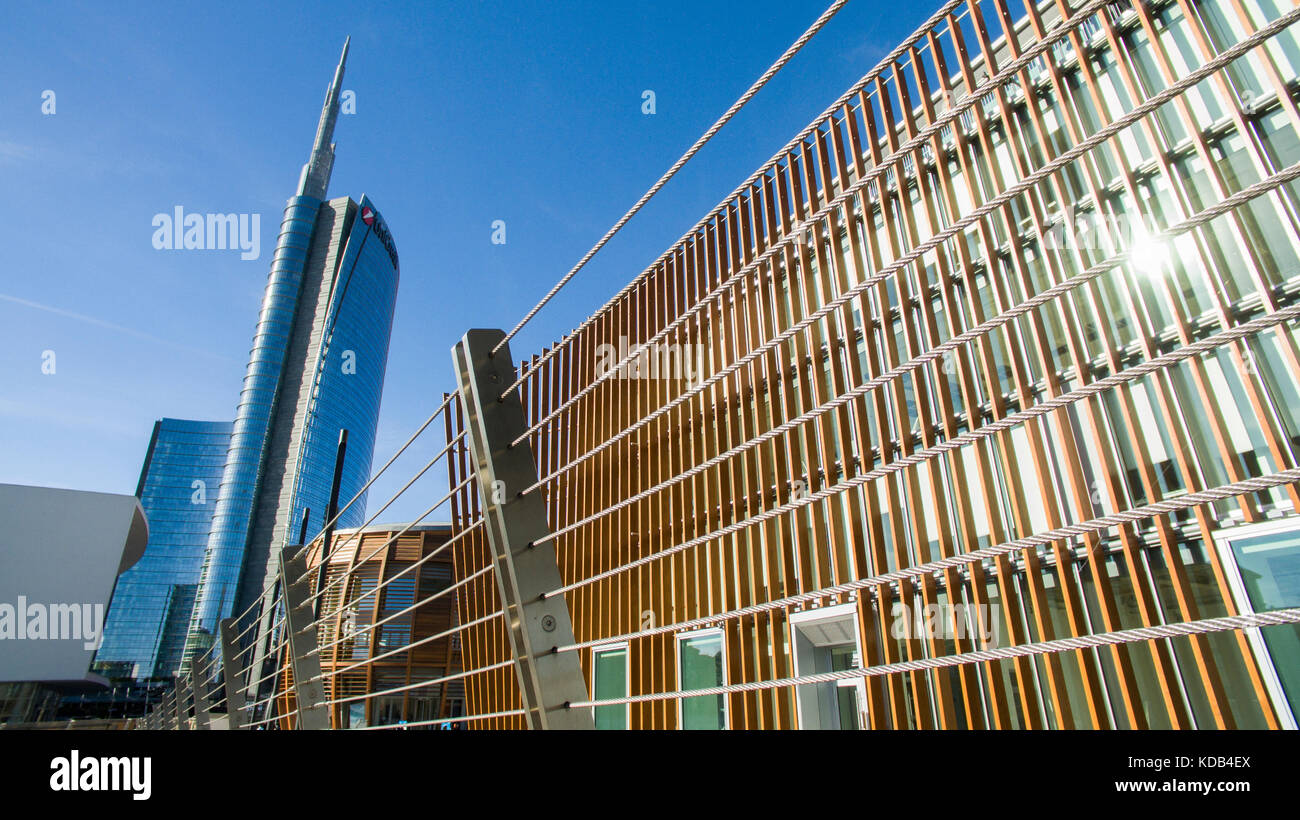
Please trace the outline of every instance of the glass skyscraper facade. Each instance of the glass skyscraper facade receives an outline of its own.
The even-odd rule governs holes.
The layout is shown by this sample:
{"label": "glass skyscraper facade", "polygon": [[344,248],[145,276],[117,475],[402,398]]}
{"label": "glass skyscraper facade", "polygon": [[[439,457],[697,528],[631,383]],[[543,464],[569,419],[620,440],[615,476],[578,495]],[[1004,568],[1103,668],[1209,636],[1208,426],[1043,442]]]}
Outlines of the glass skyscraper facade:
{"label": "glass skyscraper facade", "polygon": [[[304,511],[310,510],[312,534],[324,524],[340,430],[347,429],[349,438],[340,485],[341,506],[359,492],[369,476],[398,280],[398,260],[392,238],[375,205],[363,195],[360,204],[346,197],[327,200],[326,193],[334,160],[333,135],[347,54],[347,45],[328,90],[310,159],[303,169],[297,194],[287,202],[255,334],[192,618],[187,653],[202,651],[211,644],[219,620],[248,608],[275,577],[279,547],[296,542]],[[365,500],[362,496],[339,518],[339,526],[356,526],[364,520]]]}
{"label": "glass skyscraper facade", "polygon": [[149,522],[150,535],[144,557],[119,577],[106,615],[103,643],[95,655],[94,671],[115,679],[169,678],[179,668],[232,430],[231,422],[207,422],[166,418],[156,421],[136,492]]}
{"label": "glass skyscraper facade", "polygon": [[[364,194],[359,204],[348,202],[344,222],[344,243],[323,326],[323,335],[314,365],[313,389],[308,410],[308,425],[301,445],[300,468],[295,472],[285,524],[299,523],[307,510],[315,511],[316,532],[324,523],[323,515],[328,502],[339,430],[349,430],[347,448],[368,455],[364,458],[348,458],[344,461],[340,495],[340,507],[360,491],[368,479],[386,362],[387,345],[375,343],[389,338],[398,282],[396,260],[384,243],[375,237],[375,225],[383,222],[372,202]],[[365,501],[364,495],[340,516],[339,526],[354,527],[364,521]]]}

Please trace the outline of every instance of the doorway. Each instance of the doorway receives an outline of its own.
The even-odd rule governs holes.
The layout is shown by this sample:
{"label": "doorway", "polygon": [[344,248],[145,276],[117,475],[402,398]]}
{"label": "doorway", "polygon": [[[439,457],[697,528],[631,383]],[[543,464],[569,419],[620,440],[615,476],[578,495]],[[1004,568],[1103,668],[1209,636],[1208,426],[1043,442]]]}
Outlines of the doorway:
{"label": "doorway", "polygon": [[[790,632],[793,648],[795,674],[799,676],[861,668],[856,604],[850,603],[791,614],[790,619]],[[796,686],[796,702],[800,729],[815,729],[857,730],[867,727],[864,678],[850,678],[820,683]]]}

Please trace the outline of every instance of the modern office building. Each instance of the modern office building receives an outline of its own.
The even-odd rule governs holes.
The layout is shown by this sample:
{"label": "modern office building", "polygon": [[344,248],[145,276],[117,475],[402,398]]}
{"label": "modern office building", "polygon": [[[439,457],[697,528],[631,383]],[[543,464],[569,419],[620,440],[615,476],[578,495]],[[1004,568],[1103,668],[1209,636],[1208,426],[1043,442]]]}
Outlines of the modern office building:
{"label": "modern office building", "polygon": [[179,668],[231,434],[231,422],[210,422],[164,418],[155,422],[136,491],[150,525],[149,543],[141,560],[118,579],[107,614],[104,639],[92,665],[97,673],[114,680],[170,679]]}
{"label": "modern office building", "polygon": [[[1148,2],[951,1],[615,297],[543,357],[514,357],[530,373],[521,388],[561,577],[576,641],[553,651],[577,653],[600,728],[1292,728],[1300,711],[1300,627],[1291,622],[1146,639],[1126,631],[1300,607],[1300,313],[1300,11],[1288,0],[1152,0]],[[474,728],[524,727],[518,681],[480,517],[480,487],[459,492],[453,522],[465,651],[467,707]],[[602,374],[606,351],[649,344],[699,346],[701,374]],[[476,475],[464,456],[452,461],[451,486]],[[693,689],[750,685],[692,697]]]}
{"label": "modern office building", "polygon": [[[310,158],[302,170],[297,193],[286,206],[237,412],[201,576],[186,651],[188,657],[210,646],[218,621],[257,602],[266,581],[274,580],[279,546],[297,542],[303,514],[310,510],[309,527],[320,530],[329,497],[340,430],[348,430],[348,440],[339,493],[344,502],[359,493],[369,476],[399,274],[396,249],[385,222],[368,197],[326,199],[336,149],[331,141],[338,114],[348,47],[347,43],[327,93]],[[340,516],[339,526],[357,526],[364,520],[365,500],[362,496]]]}
{"label": "modern office building", "polygon": [[[459,637],[451,631],[455,624],[455,596],[443,594],[453,582],[452,551],[442,549],[451,535],[448,524],[427,525],[380,525],[336,531],[328,557],[316,637],[331,728],[356,728],[414,723],[427,728],[433,720],[463,715],[464,685],[455,676],[463,670]],[[295,728],[295,701],[287,650],[277,655],[276,706],[280,728]],[[308,546],[308,567],[321,566],[323,536]],[[453,680],[421,685],[449,677]]]}

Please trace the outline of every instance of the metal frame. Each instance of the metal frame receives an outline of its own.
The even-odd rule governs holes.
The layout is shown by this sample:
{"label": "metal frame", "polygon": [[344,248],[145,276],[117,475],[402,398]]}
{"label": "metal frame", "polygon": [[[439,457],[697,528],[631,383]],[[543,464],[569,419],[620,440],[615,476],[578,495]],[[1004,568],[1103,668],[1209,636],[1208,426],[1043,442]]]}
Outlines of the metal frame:
{"label": "metal frame", "polygon": [[[722,668],[720,685],[726,685],[729,679],[728,664],[729,641],[725,630],[718,626],[680,633],[674,636],[674,675],[678,688],[684,692],[682,679],[682,643],[688,641],[714,635],[719,637]],[[722,695],[721,699],[723,706],[723,730],[731,728],[731,706],[728,695]],[[676,712],[676,728],[685,729],[682,708],[686,695],[673,701]]]}
{"label": "metal frame", "polygon": [[[597,655],[607,652],[622,650],[624,654],[623,658],[625,689],[630,691],[632,670],[631,665],[631,650],[629,641],[615,641],[590,647],[591,690],[592,698],[596,697],[598,683],[597,666]],[[631,727],[631,704],[625,704],[625,725]],[[595,718],[595,707],[592,708],[593,723]]]}
{"label": "metal frame", "polygon": [[[849,619],[852,624],[853,637],[852,644],[858,655],[862,656],[862,645],[861,628],[857,614],[856,601],[847,603],[792,612],[787,619],[787,638],[790,646],[790,655],[794,676],[810,673],[814,670],[801,670],[800,665],[796,634],[800,628],[820,622],[844,619]],[[860,680],[838,681],[836,686],[850,686],[855,689],[860,700],[859,709],[861,714],[865,714],[867,707],[865,681]],[[808,723],[805,717],[804,700],[796,689],[794,700],[799,728],[808,728]]]}
{"label": "metal frame", "polygon": [[240,653],[236,636],[236,619],[228,618],[219,622],[219,635],[221,643],[221,658],[226,705],[226,728],[232,730],[243,728],[245,721],[244,709],[245,701],[241,680],[243,669],[240,663]]}
{"label": "metal frame", "polygon": [[171,730],[178,730],[180,727],[179,715],[180,711],[179,701],[177,697],[175,683],[172,688],[168,693],[164,702],[163,721],[163,728]]}
{"label": "metal frame", "polygon": [[[485,525],[494,556],[498,593],[506,614],[507,630],[528,725],[536,729],[595,729],[590,709],[569,709],[567,704],[585,699],[587,692],[578,657],[571,654],[555,654],[551,648],[574,640],[567,603],[562,597],[545,599],[540,596],[562,583],[553,545],[535,543],[550,534],[544,500],[537,494],[522,496],[520,491],[537,481],[537,469],[530,446],[510,446],[525,429],[525,415],[518,394],[497,398],[514,377],[515,367],[507,344],[494,355],[490,352],[505,339],[502,330],[470,329],[453,350],[453,360],[470,433],[468,440],[483,501]],[[493,490],[504,486],[503,497]]]}
{"label": "metal frame", "polygon": [[[1296,466],[1299,456],[1279,404],[1300,380],[1300,344],[1287,321],[956,449],[784,512],[796,488],[816,494],[1160,356],[1291,308],[1300,298],[1292,272],[1269,263],[1267,243],[1300,253],[1300,204],[1292,187],[1276,186],[1204,223],[1188,223],[1258,180],[1289,172],[1271,152],[1300,127],[1300,112],[1276,36],[1298,30],[1293,9],[1266,20],[1248,0],[1215,0],[1216,18],[1188,0],[1094,3],[964,0],[943,9],[592,317],[525,365],[519,388],[561,572],[575,630],[584,645],[631,638],[632,692],[663,692],[674,671],[671,631],[645,635],[643,612],[664,624],[704,622],[721,613],[733,681],[785,679],[792,665],[780,642],[792,607],[750,608],[945,559],[1027,536]],[[1221,605],[1237,612],[1217,549],[1193,566],[1183,545],[1212,540],[1229,508],[1247,523],[1300,510],[1300,485],[1287,484],[1052,542],[872,588],[856,600],[863,664],[878,666],[971,653],[971,639],[890,638],[891,603],[958,602],[1005,611],[1005,646],[1198,620]],[[909,669],[865,680],[870,728],[1273,728],[1280,724],[1244,630],[1212,648],[1207,635],[965,663],[948,672]],[[1184,222],[1173,258],[1140,272],[1131,257],[1086,280],[1080,274],[1127,248],[1051,246],[1061,211],[1086,202],[1105,218],[1139,215],[1151,233]],[[596,376],[602,348],[627,344],[704,344],[709,384]],[[793,728],[797,719],[790,689],[728,694],[730,724],[739,728]],[[509,711],[520,695],[507,678],[486,673],[467,682],[470,714]],[[509,657],[495,622],[465,632],[480,666]],[[1242,460],[1228,424],[1229,413],[1256,423],[1259,467]],[[672,727],[671,701],[633,702],[631,728]],[[461,621],[482,619],[501,605],[484,578],[461,602]],[[471,537],[457,555],[463,574],[485,567],[487,555]],[[1263,90],[1244,101],[1229,72],[1251,72]],[[475,520],[473,499],[462,499],[452,523],[465,528]],[[1231,51],[1231,62],[1192,82],[1187,78]],[[970,331],[944,358],[920,356]],[[1230,667],[1250,682],[1229,701]],[[1223,116],[1213,124],[1202,114],[1208,94]],[[844,592],[831,591],[809,604],[844,604]],[[452,485],[473,473],[453,459]],[[1244,170],[1229,172],[1221,148]]]}
{"label": "metal frame", "polygon": [[321,669],[317,650],[316,629],[313,606],[309,601],[311,586],[301,582],[307,577],[306,547],[291,545],[280,548],[280,571],[285,610],[286,647],[292,672],[297,711],[293,724],[294,728],[310,730],[330,729],[329,712],[323,704],[325,698],[323,686],[320,679]]}
{"label": "metal frame", "polygon": [[[1288,533],[1300,534],[1300,522],[1295,519],[1285,519],[1223,529],[1216,533],[1213,548],[1218,550],[1239,612],[1244,614],[1256,612],[1249,598],[1232,545],[1236,540],[1264,535]],[[1244,630],[1262,675],[1269,695],[1283,728],[1295,730],[1299,728],[1277,673],[1272,654],[1265,643],[1259,627]]]}
{"label": "metal frame", "polygon": [[208,700],[206,694],[206,682],[198,677],[192,668],[190,675],[190,694],[194,712],[194,730],[207,730],[211,729]]}
{"label": "metal frame", "polygon": [[179,730],[189,730],[193,727],[190,721],[189,713],[192,703],[193,686],[183,686],[183,679],[179,676],[173,676],[173,683],[174,700],[176,708],[175,728]]}
{"label": "metal frame", "polygon": [[282,585],[283,567],[277,567],[278,572],[274,580],[270,580],[264,585],[259,612],[256,618],[257,625],[254,631],[254,646],[249,664],[248,687],[248,694],[255,703],[263,699],[263,691],[274,688],[274,682],[270,677],[270,669],[279,663],[273,648],[277,606],[280,601]]}

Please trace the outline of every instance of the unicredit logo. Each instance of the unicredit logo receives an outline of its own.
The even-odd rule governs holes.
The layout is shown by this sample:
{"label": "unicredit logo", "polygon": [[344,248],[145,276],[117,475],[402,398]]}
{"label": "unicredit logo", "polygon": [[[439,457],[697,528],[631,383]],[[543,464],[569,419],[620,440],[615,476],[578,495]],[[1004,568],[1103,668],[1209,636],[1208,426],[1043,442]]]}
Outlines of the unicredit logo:
{"label": "unicredit logo", "polygon": [[383,219],[373,207],[367,203],[368,199],[364,197],[360,207],[360,213],[363,223],[368,226],[387,251],[395,269],[398,268],[398,258],[394,242]]}

